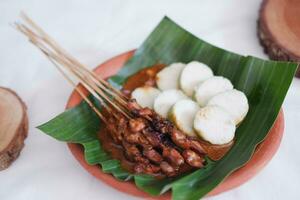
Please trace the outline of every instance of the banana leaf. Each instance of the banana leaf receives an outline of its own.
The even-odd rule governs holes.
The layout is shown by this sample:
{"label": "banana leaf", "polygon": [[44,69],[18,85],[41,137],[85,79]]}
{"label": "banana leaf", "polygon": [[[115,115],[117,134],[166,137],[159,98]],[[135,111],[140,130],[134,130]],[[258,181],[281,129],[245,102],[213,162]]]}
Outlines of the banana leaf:
{"label": "banana leaf", "polygon": [[257,145],[263,141],[274,122],[278,114],[297,67],[296,63],[268,61],[250,56],[242,56],[214,46],[196,37],[182,28],[166,16],[137,50],[134,55],[117,74],[109,79],[110,83],[119,89],[129,76],[146,67],[159,63],[169,64],[175,62],[187,62],[195,60],[205,63],[213,69],[215,75],[221,75],[230,79],[236,88],[244,92],[248,97],[250,108],[247,117],[237,129],[235,143],[229,152],[220,161],[212,161],[207,159],[208,164],[203,168],[176,178],[159,181],[148,175],[133,175],[122,169],[118,160],[112,159],[101,147],[101,143],[97,138],[97,132],[101,126],[101,122],[85,102],[64,112],[48,122],[38,127],[41,131],[58,140],[66,142],[77,143],[83,145],[86,160],[90,165],[100,164],[103,171],[111,174],[121,181],[133,180],[138,188],[152,195],[159,195],[171,189],[173,200],[192,200],[201,198],[223,181],[232,172],[245,164],[251,157]]}

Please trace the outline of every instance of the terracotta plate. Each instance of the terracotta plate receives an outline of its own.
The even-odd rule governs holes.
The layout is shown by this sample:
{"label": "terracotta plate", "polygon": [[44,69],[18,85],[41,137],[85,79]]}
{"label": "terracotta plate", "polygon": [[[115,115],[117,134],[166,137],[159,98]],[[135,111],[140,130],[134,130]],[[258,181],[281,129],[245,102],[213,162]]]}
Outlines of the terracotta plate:
{"label": "terracotta plate", "polygon": [[[218,194],[229,190],[239,186],[247,181],[258,173],[269,162],[276,152],[280,144],[283,133],[284,127],[284,118],[282,110],[281,110],[274,125],[270,131],[267,137],[257,148],[254,155],[251,159],[246,165],[241,168],[237,170],[228,177],[217,187],[208,194],[209,196]],[[115,179],[112,175],[103,173],[99,167],[100,166],[92,166],[87,164],[84,158],[84,154],[80,145],[74,144],[69,143],[68,145],[71,151],[74,156],[85,169],[91,174],[98,179],[104,182],[114,188],[122,192],[136,196],[141,197],[148,199],[158,199],[162,200],[171,198],[171,193],[167,193],[161,196],[157,197],[151,197],[146,193],[140,190],[135,186],[133,182],[121,182]],[[134,51],[130,51],[122,54],[113,58],[98,66],[95,70],[96,73],[103,78],[109,77],[117,73],[118,71],[129,58],[133,55]],[[76,106],[82,100],[79,95],[75,92],[73,92],[70,97],[67,104],[66,108],[70,108]]]}

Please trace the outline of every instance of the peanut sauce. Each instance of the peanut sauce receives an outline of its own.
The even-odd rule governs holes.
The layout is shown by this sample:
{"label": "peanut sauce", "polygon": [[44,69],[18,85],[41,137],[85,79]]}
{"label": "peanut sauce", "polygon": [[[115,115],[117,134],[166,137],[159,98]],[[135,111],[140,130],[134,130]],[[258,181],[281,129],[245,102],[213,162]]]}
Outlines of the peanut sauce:
{"label": "peanut sauce", "polygon": [[[155,75],[166,65],[162,64],[159,64],[143,69],[129,77],[124,84],[122,89],[125,94],[130,95],[135,88],[147,85],[148,86],[156,86]],[[130,172],[134,172],[133,168],[134,164],[126,159],[124,155],[124,150],[122,146],[115,144],[113,140],[108,131],[104,127],[100,130],[99,134],[99,138],[104,149],[107,152],[115,159],[120,160],[122,168]],[[205,141],[199,138],[197,138],[202,145],[206,151],[209,158],[213,160],[218,160],[222,158],[230,149],[234,143],[234,140],[228,143],[223,145],[215,145]],[[160,177],[160,175],[157,176]]]}

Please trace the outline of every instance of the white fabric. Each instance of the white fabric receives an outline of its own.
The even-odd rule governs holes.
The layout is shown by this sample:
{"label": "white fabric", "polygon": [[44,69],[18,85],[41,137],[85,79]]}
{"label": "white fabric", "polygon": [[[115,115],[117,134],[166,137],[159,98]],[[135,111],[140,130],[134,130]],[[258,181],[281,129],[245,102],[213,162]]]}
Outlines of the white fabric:
{"label": "white fabric", "polygon": [[[131,196],[121,193],[97,180],[87,173],[72,156],[66,145],[53,139],[38,131],[35,127],[62,112],[72,88],[55,69],[49,61],[20,34],[13,30],[9,24],[16,20],[20,10],[24,10],[61,44],[80,60],[92,68],[103,61],[128,50],[138,47],[164,15],[167,15],[191,32],[209,42],[240,54],[251,55],[266,58],[256,36],[256,22],[258,15],[260,0],[243,1],[239,0],[218,1],[214,0],[167,1],[157,0],[146,1],[140,0],[112,0],[108,1],[100,0],[83,1],[77,0],[28,0],[24,1],[16,0],[0,0],[0,85],[12,88],[23,98],[27,105],[30,122],[29,136],[26,141],[26,145],[17,161],[8,169],[0,172],[0,200],[7,200],[62,200],[69,199],[78,200],[85,199],[94,200],[137,199]],[[223,199],[299,199],[300,175],[299,121],[300,117],[300,79],[294,79],[283,106],[285,114],[286,126],[285,132],[281,146],[277,154],[265,169],[253,179],[239,188],[210,199],[216,200]]]}

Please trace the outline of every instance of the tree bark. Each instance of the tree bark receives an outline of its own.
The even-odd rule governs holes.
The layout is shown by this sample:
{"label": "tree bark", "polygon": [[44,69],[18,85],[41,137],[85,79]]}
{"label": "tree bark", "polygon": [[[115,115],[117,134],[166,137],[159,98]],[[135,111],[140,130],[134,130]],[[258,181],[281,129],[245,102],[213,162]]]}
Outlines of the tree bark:
{"label": "tree bark", "polygon": [[0,87],[0,170],[3,170],[9,167],[12,162],[18,157],[24,145],[24,141],[27,136],[28,128],[28,120],[26,112],[26,106],[20,98],[16,93],[9,89]]}
{"label": "tree bark", "polygon": [[[269,55],[270,59],[276,60],[287,61],[291,61],[300,63],[300,0],[264,0],[261,6],[257,27],[257,31],[260,42],[263,47],[265,52]],[[296,76],[300,77],[300,69],[297,70]]]}

